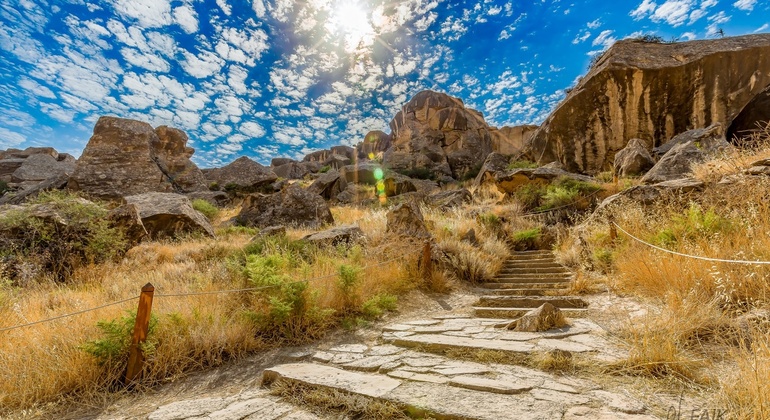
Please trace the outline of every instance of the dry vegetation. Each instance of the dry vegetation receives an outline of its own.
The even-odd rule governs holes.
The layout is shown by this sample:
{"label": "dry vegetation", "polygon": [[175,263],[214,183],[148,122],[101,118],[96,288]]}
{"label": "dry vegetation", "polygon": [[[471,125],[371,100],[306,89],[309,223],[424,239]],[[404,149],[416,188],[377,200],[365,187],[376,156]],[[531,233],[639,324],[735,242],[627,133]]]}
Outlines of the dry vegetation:
{"label": "dry vegetation", "polygon": [[[683,389],[694,389],[709,396],[711,405],[726,408],[731,419],[765,419],[770,415],[770,314],[770,265],[729,263],[696,259],[669,254],[649,247],[620,232],[616,240],[611,240],[605,215],[612,214],[620,227],[644,241],[672,251],[717,259],[770,261],[770,178],[739,175],[751,163],[770,156],[769,132],[755,139],[752,146],[716,157],[694,169],[695,176],[709,184],[704,191],[687,194],[673,194],[649,206],[626,201],[608,207],[605,214],[595,215],[585,223],[573,229],[573,235],[560,244],[562,259],[584,269],[579,289],[594,289],[607,286],[616,293],[638,297],[652,308],[645,317],[628,322],[620,328],[620,334],[630,344],[630,358],[614,366],[615,373],[659,379],[660,386],[674,394]],[[733,176],[733,184],[717,184],[724,176]]]}
{"label": "dry vegetation", "polygon": [[[0,414],[44,413],[66,404],[100,405],[112,399],[115,392],[125,392],[120,384],[126,366],[128,341],[133,326],[139,289],[148,282],[156,286],[151,330],[145,349],[147,357],[140,389],[174,379],[185,374],[274,346],[312,341],[338,326],[356,327],[397,308],[397,297],[417,287],[440,292],[447,291],[453,279],[482,281],[496,273],[498,261],[507,254],[505,239],[507,225],[500,220],[505,209],[489,207],[496,197],[485,197],[467,209],[448,212],[422,207],[425,219],[435,237],[434,258],[436,269],[432,278],[424,281],[416,266],[423,244],[385,234],[387,207],[339,207],[331,209],[337,224],[358,224],[367,237],[364,243],[347,247],[318,248],[296,241],[311,230],[290,228],[285,236],[251,240],[257,231],[245,228],[218,228],[216,240],[192,236],[175,240],[145,242],[133,248],[120,260],[78,265],[65,281],[48,274],[36,272],[19,281],[0,269],[0,329],[94,308],[128,298],[127,302],[66,318],[2,332],[0,344]],[[238,213],[238,208],[214,209],[195,203],[217,225]],[[460,239],[470,229],[475,229],[478,246]],[[225,293],[214,292],[268,286],[265,290]]]}

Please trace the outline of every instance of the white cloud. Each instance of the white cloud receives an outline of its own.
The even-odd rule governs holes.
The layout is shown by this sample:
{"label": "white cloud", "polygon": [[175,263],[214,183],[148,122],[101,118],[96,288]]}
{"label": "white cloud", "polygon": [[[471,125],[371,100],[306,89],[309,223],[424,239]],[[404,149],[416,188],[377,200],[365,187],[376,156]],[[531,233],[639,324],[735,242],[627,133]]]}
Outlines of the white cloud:
{"label": "white cloud", "polygon": [[120,51],[125,60],[132,65],[143,68],[150,71],[164,72],[165,73],[170,70],[170,65],[166,60],[159,56],[152,54],[142,52],[133,48],[122,48]]}
{"label": "white cloud", "polygon": [[253,67],[259,59],[264,51],[269,48],[268,39],[267,33],[260,29],[247,28],[242,30],[235,28],[227,28],[221,31],[221,39],[217,44],[215,49],[220,56],[226,60],[240,63]]}
{"label": "white cloud", "polygon": [[219,72],[225,63],[220,57],[213,53],[208,51],[204,51],[197,56],[184,50],[183,53],[185,60],[181,62],[182,67],[187,73],[196,78],[207,78]]}
{"label": "white cloud", "polygon": [[664,21],[675,27],[679,26],[685,23],[689,17],[690,9],[692,5],[690,0],[668,0],[657,8],[650,18],[655,22],[660,22]]}
{"label": "white cloud", "polygon": [[441,25],[440,34],[445,36],[446,41],[457,41],[466,33],[468,29],[462,20],[458,18],[454,18],[450,15]]}
{"label": "white cloud", "polygon": [[756,33],[761,32],[762,32],[770,28],[770,24],[766,23],[752,32]]}
{"label": "white cloud", "polygon": [[651,13],[656,9],[657,5],[654,1],[650,0],[644,0],[636,9],[630,12],[630,16],[636,20],[639,20],[647,16]]}
{"label": "white cloud", "polygon": [[3,127],[0,127],[0,148],[4,149],[13,147],[17,146],[26,141],[26,137],[23,135],[16,132],[11,131]]}
{"label": "white cloud", "polygon": [[599,19],[597,19],[593,21],[588,23],[587,24],[586,26],[590,29],[598,29],[602,24],[601,20]]}
{"label": "white cloud", "polygon": [[403,76],[413,71],[417,66],[417,62],[414,60],[405,59],[400,56],[396,56],[394,59],[393,65],[396,75]]}
{"label": "white cloud", "polygon": [[752,11],[757,2],[757,0],[739,0],[734,3],[733,2],[733,6],[741,10],[748,11]]}
{"label": "white cloud", "polygon": [[162,27],[172,23],[170,0],[115,0],[114,7],[117,12],[129,18],[136,20],[140,26],[145,28]]}
{"label": "white cloud", "polygon": [[682,34],[680,38],[685,41],[688,41],[693,40],[697,38],[697,36],[695,33],[691,32],[686,32]]}
{"label": "white cloud", "polygon": [[240,125],[239,131],[247,136],[254,138],[261,138],[265,136],[266,132],[264,128],[258,123],[249,121],[250,122],[245,122]]}
{"label": "white cloud", "polygon": [[232,8],[227,2],[227,0],[216,0],[216,4],[218,5],[225,15],[230,16],[232,12]]}
{"label": "white cloud", "polygon": [[576,45],[580,43],[584,42],[589,39],[592,35],[590,31],[584,30],[586,31],[580,32],[579,32],[573,40],[572,43]]}
{"label": "white cloud", "polygon": [[498,37],[498,41],[504,40],[510,38],[511,36],[508,32],[507,30],[503,29],[500,33]]}
{"label": "white cloud", "polygon": [[266,11],[265,6],[262,0],[252,0],[252,8],[259,19],[264,18],[265,13]]}
{"label": "white cloud", "polygon": [[600,33],[592,42],[592,46],[601,46],[605,49],[610,47],[615,43],[617,39],[611,35],[615,32],[612,30],[605,30]]}
{"label": "white cloud", "polygon": [[57,98],[53,91],[51,91],[48,87],[40,85],[40,84],[33,80],[28,78],[23,78],[18,82],[19,86],[28,91],[34,95],[38,97],[53,99]]}
{"label": "white cloud", "polygon": [[177,7],[173,10],[173,17],[177,24],[181,26],[184,31],[188,34],[196,33],[198,30],[198,23],[197,14],[190,3],[185,5]]}

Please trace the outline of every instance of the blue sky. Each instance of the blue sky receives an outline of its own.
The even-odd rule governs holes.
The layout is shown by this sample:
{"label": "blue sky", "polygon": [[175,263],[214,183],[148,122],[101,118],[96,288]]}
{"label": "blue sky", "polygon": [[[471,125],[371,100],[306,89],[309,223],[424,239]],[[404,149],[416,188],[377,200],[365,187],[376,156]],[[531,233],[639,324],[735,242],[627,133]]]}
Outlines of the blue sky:
{"label": "blue sky", "polygon": [[399,108],[416,93],[427,88],[448,93],[483,113],[490,126],[540,123],[564,96],[563,91],[585,72],[591,56],[609,47],[616,40],[647,33],[681,40],[714,38],[719,28],[728,36],[770,31],[770,2],[755,0],[689,0],[579,1],[547,0],[527,2],[503,1],[391,0],[122,0],[100,1],[66,0],[4,0],[0,6],[0,149],[48,146],[79,156],[99,116],[110,115],[147,121],[154,126],[169,125],[186,130],[196,151],[193,160],[202,167],[220,166],[244,154],[264,163],[277,156],[300,157],[309,152],[337,144],[356,144],[369,130],[385,130]]}

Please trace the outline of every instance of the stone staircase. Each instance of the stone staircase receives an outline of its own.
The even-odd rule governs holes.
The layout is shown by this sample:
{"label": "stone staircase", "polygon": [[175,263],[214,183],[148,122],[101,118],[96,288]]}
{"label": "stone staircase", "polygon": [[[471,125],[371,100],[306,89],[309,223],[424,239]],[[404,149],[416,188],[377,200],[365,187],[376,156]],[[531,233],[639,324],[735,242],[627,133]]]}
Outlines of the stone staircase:
{"label": "stone staircase", "polygon": [[532,251],[514,252],[506,261],[501,270],[491,282],[481,284],[482,295],[474,307],[474,314],[479,317],[496,318],[517,318],[547,302],[562,310],[567,318],[583,317],[586,312],[587,303],[582,298],[564,295],[573,276],[567,268],[559,264],[551,251],[538,250]]}
{"label": "stone staircase", "polygon": [[[334,398],[347,398],[379,404],[385,403],[411,418],[472,419],[612,419],[643,420],[654,419],[644,404],[622,390],[604,389],[603,385],[574,375],[545,372],[529,366],[525,361],[552,354],[574,358],[588,358],[598,363],[615,362],[628,356],[626,352],[615,344],[600,326],[585,318],[569,319],[569,326],[542,332],[519,332],[500,328],[500,317],[515,318],[547,301],[562,309],[568,318],[585,314],[587,304],[578,297],[562,296],[572,275],[556,262],[552,253],[543,251],[514,252],[494,281],[482,286],[482,293],[475,308],[468,308],[473,315],[449,313],[425,319],[407,320],[385,326],[379,340],[303,349],[286,358],[284,363],[266,369],[263,374],[263,385],[270,388],[281,382],[279,389],[292,389],[292,398],[296,392],[326,393]],[[316,412],[293,418],[395,418],[390,415],[352,413],[340,414]],[[267,419],[291,418],[256,410],[253,415],[240,418]],[[155,420],[186,418],[177,412],[176,416],[150,416]],[[212,415],[196,413],[196,418],[216,418]],[[357,405],[340,401],[339,406]],[[176,407],[160,407],[157,411],[168,410]],[[287,403],[282,399],[271,404]]]}

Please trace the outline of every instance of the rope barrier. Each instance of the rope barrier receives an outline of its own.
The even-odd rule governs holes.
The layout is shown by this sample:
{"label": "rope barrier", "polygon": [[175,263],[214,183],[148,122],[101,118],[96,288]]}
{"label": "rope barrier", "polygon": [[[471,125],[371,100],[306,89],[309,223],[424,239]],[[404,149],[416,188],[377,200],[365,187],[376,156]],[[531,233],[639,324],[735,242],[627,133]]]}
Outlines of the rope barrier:
{"label": "rope barrier", "polygon": [[[4,328],[0,328],[0,332],[3,332],[53,321],[86,313],[113,306],[137,299],[139,297],[136,296],[96,307],[54,317],[29,323]],[[251,291],[257,291],[282,286],[280,285],[270,285],[258,287],[215,291],[183,293],[155,294],[154,297],[180,297],[232,293]],[[287,283],[283,285],[288,285],[302,283],[307,283],[314,280],[318,280],[338,276],[338,273],[331,274]],[[401,259],[406,259],[405,255],[400,256],[377,264],[364,267],[361,270],[365,270],[385,265]]]}
{"label": "rope barrier", "polygon": [[120,304],[137,299],[139,297],[136,296],[96,307],[83,310],[50,318],[33,322],[0,329],[0,332],[8,331],[20,328],[48,322],[81,314],[93,311]]}
{"label": "rope barrier", "polygon": [[637,237],[631,234],[614,222],[611,222],[615,227],[628,236],[637,241],[647,246],[658,250],[664,252],[684,257],[714,262],[718,262],[738,264],[759,265],[766,265],[770,264],[770,261],[761,261],[739,260],[720,259],[687,254],[682,253],[666,249],[644,241]]}

